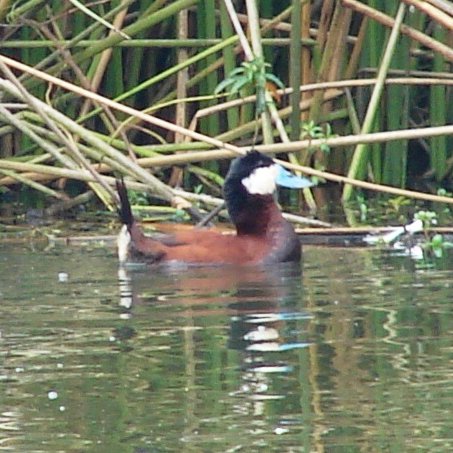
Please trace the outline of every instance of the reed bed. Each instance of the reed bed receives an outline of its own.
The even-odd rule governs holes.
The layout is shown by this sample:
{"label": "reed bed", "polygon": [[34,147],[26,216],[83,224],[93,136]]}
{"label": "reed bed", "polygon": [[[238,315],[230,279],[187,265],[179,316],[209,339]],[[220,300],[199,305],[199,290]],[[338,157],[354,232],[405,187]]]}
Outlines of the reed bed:
{"label": "reed bed", "polygon": [[[450,196],[436,196],[437,188],[451,188],[453,127],[452,74],[453,13],[443,2],[327,0],[257,1],[234,2],[230,0],[140,0],[47,2],[32,0],[19,4],[2,1],[2,49],[0,53],[0,190],[14,190],[26,186],[70,207],[91,197],[70,195],[63,182],[72,179],[84,182],[78,190],[95,194],[108,209],[114,210],[117,201],[113,187],[115,176],[124,175],[129,186],[194,214],[194,206],[216,206],[226,166],[225,161],[253,147],[279,157],[287,167],[322,180],[341,184],[343,205],[347,205],[361,189],[368,195],[379,192],[451,204]],[[270,66],[259,66],[252,83],[244,84],[235,96],[215,89],[234,70],[263,60]],[[290,198],[294,210],[306,204],[312,213],[327,202],[325,192],[305,190],[302,199]],[[413,191],[420,180],[429,181],[429,191]],[[266,73],[283,82],[285,90],[268,82]]]}

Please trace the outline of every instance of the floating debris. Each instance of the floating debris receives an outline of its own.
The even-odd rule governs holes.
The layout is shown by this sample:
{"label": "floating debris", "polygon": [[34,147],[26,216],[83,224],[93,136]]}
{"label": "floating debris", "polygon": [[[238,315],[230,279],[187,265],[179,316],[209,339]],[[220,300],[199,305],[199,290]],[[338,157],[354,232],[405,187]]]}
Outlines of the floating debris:
{"label": "floating debris", "polygon": [[367,243],[372,245],[380,243],[386,244],[390,244],[396,241],[396,239],[405,234],[413,235],[418,232],[423,231],[423,222],[420,220],[416,220],[408,225],[397,227],[391,231],[382,235],[370,235],[366,236],[363,240]]}

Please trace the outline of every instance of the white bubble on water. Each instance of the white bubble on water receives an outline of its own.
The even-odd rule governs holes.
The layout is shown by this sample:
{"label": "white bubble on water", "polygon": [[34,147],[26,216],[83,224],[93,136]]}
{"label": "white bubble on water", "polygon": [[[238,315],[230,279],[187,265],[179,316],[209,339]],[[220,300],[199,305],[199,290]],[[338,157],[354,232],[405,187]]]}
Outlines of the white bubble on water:
{"label": "white bubble on water", "polygon": [[65,272],[59,272],[58,275],[58,281],[61,282],[67,282],[69,278],[69,274]]}
{"label": "white bubble on water", "polygon": [[54,400],[58,398],[58,393],[55,391],[49,391],[48,394],[48,399],[50,400]]}

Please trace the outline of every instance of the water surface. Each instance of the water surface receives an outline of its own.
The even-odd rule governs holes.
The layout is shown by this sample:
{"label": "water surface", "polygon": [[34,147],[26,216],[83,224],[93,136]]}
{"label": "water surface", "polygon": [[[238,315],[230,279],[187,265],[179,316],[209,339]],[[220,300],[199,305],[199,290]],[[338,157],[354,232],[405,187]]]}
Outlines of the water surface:
{"label": "water surface", "polygon": [[444,262],[441,269],[426,269],[407,257],[366,249],[305,247],[303,267],[277,266],[268,269],[200,268],[119,270],[113,252],[103,249],[62,248],[45,251],[22,246],[0,245],[0,389],[0,451],[23,452],[84,452],[139,453],[177,451],[200,452],[368,452],[453,451],[452,409],[453,405],[453,315],[452,300],[453,262]]}

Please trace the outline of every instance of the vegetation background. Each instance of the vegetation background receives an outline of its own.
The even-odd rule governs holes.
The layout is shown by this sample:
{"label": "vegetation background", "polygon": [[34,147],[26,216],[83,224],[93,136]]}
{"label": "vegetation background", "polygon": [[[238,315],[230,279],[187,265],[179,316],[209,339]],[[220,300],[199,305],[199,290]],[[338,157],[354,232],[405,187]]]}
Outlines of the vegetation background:
{"label": "vegetation background", "polygon": [[[190,210],[192,205],[218,205],[222,178],[228,165],[225,159],[254,146],[290,161],[295,168],[324,181],[334,181],[333,190],[304,190],[304,206],[315,212],[332,200],[353,201],[359,197],[352,187],[381,190],[397,195],[452,202],[446,191],[437,196],[439,188],[450,189],[453,164],[453,126],[452,77],[453,5],[445,0],[418,1],[350,0],[247,0],[243,1],[189,0],[0,1],[1,38],[0,171],[0,195],[4,200],[19,190],[32,205],[49,206],[49,199],[57,199],[62,210],[86,202],[94,192],[107,207],[114,209],[113,172],[126,175],[131,188],[149,192],[178,208]],[[303,201],[293,197],[286,202],[299,207]],[[422,192],[399,191],[398,187],[418,190]],[[86,181],[83,185],[70,184],[72,180]]]}

